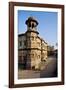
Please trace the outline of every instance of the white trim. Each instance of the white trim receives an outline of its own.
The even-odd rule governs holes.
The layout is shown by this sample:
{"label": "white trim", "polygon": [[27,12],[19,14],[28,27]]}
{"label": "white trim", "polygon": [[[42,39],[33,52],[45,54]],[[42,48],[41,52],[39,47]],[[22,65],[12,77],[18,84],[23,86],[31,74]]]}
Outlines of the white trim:
{"label": "white trim", "polygon": [[[15,6],[14,9],[14,83],[16,84],[20,84],[24,83],[22,84],[29,83],[38,83],[41,82],[39,83],[46,82],[52,82],[61,81],[61,52],[60,54],[61,50],[61,9],[47,8],[43,8],[31,7],[27,7]],[[18,54],[18,26],[17,28],[18,24],[18,20],[17,22],[18,16],[17,17],[18,13],[17,11],[19,10],[24,10],[37,11],[45,11],[50,12],[48,11],[53,12],[58,12],[58,77],[56,78],[41,78],[33,79],[29,79],[29,82],[28,81],[28,79],[19,79],[18,81],[18,56],[17,58]]]}

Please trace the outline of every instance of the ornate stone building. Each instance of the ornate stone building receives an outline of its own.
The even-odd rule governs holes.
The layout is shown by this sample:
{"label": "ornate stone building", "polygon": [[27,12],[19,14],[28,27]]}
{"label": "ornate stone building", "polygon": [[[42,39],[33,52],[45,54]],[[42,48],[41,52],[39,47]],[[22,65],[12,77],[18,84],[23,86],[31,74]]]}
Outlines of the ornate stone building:
{"label": "ornate stone building", "polygon": [[42,61],[46,61],[47,59],[47,43],[40,37],[39,36],[39,32],[37,31],[37,27],[38,23],[36,19],[33,18],[35,17],[30,17],[26,20],[25,24],[27,25],[27,31],[23,34],[19,34],[18,37],[18,58],[19,62],[18,60],[19,64],[23,65],[25,69],[40,69],[41,68],[40,65]]}
{"label": "ornate stone building", "polygon": [[47,55],[49,56],[53,56],[54,54],[54,46],[52,46],[48,45],[47,50],[48,51]]}

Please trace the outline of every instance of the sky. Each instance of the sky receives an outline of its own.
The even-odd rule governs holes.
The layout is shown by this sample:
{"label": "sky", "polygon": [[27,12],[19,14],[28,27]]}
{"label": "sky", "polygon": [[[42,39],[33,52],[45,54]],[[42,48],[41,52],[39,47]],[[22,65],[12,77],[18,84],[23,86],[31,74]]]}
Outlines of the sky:
{"label": "sky", "polygon": [[37,27],[37,31],[39,32],[39,36],[45,40],[49,45],[51,45],[55,46],[57,42],[57,24],[58,20],[57,22],[58,18],[58,13],[57,12],[53,12],[39,11],[28,11],[22,10],[18,10],[18,33],[20,34],[21,33],[25,33],[25,32],[27,29],[27,24],[26,26],[25,22],[28,18],[28,17],[32,16],[35,17],[38,22],[39,23]]}

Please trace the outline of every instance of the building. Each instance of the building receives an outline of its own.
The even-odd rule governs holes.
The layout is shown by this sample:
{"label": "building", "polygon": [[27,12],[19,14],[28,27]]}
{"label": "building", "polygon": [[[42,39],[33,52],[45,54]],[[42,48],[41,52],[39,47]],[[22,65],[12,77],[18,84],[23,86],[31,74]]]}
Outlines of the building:
{"label": "building", "polygon": [[48,45],[47,48],[47,55],[49,56],[53,56],[54,54],[54,46],[52,46]]}
{"label": "building", "polygon": [[33,17],[29,17],[26,21],[25,23],[27,26],[27,31],[23,34],[19,34],[18,37],[18,58],[19,62],[18,60],[19,64],[19,65],[23,65],[24,69],[40,69],[41,68],[40,65],[42,61],[46,61],[47,59],[47,43],[40,37],[39,36],[39,32],[37,30],[38,21]]}

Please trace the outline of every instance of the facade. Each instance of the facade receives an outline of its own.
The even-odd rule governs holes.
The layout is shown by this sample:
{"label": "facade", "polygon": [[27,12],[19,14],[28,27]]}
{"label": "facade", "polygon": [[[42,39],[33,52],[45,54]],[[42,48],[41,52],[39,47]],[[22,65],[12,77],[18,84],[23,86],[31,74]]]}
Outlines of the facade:
{"label": "facade", "polygon": [[53,56],[54,54],[54,46],[52,46],[48,45],[47,48],[47,55],[49,56]]}
{"label": "facade", "polygon": [[18,60],[19,64],[23,65],[25,69],[40,69],[41,68],[40,65],[42,61],[46,61],[47,59],[47,43],[40,37],[39,36],[39,32],[37,31],[37,27],[38,23],[36,19],[33,18],[35,17],[30,17],[26,20],[25,24],[27,25],[27,31],[23,34],[19,34],[18,37],[18,58],[19,62]]}

